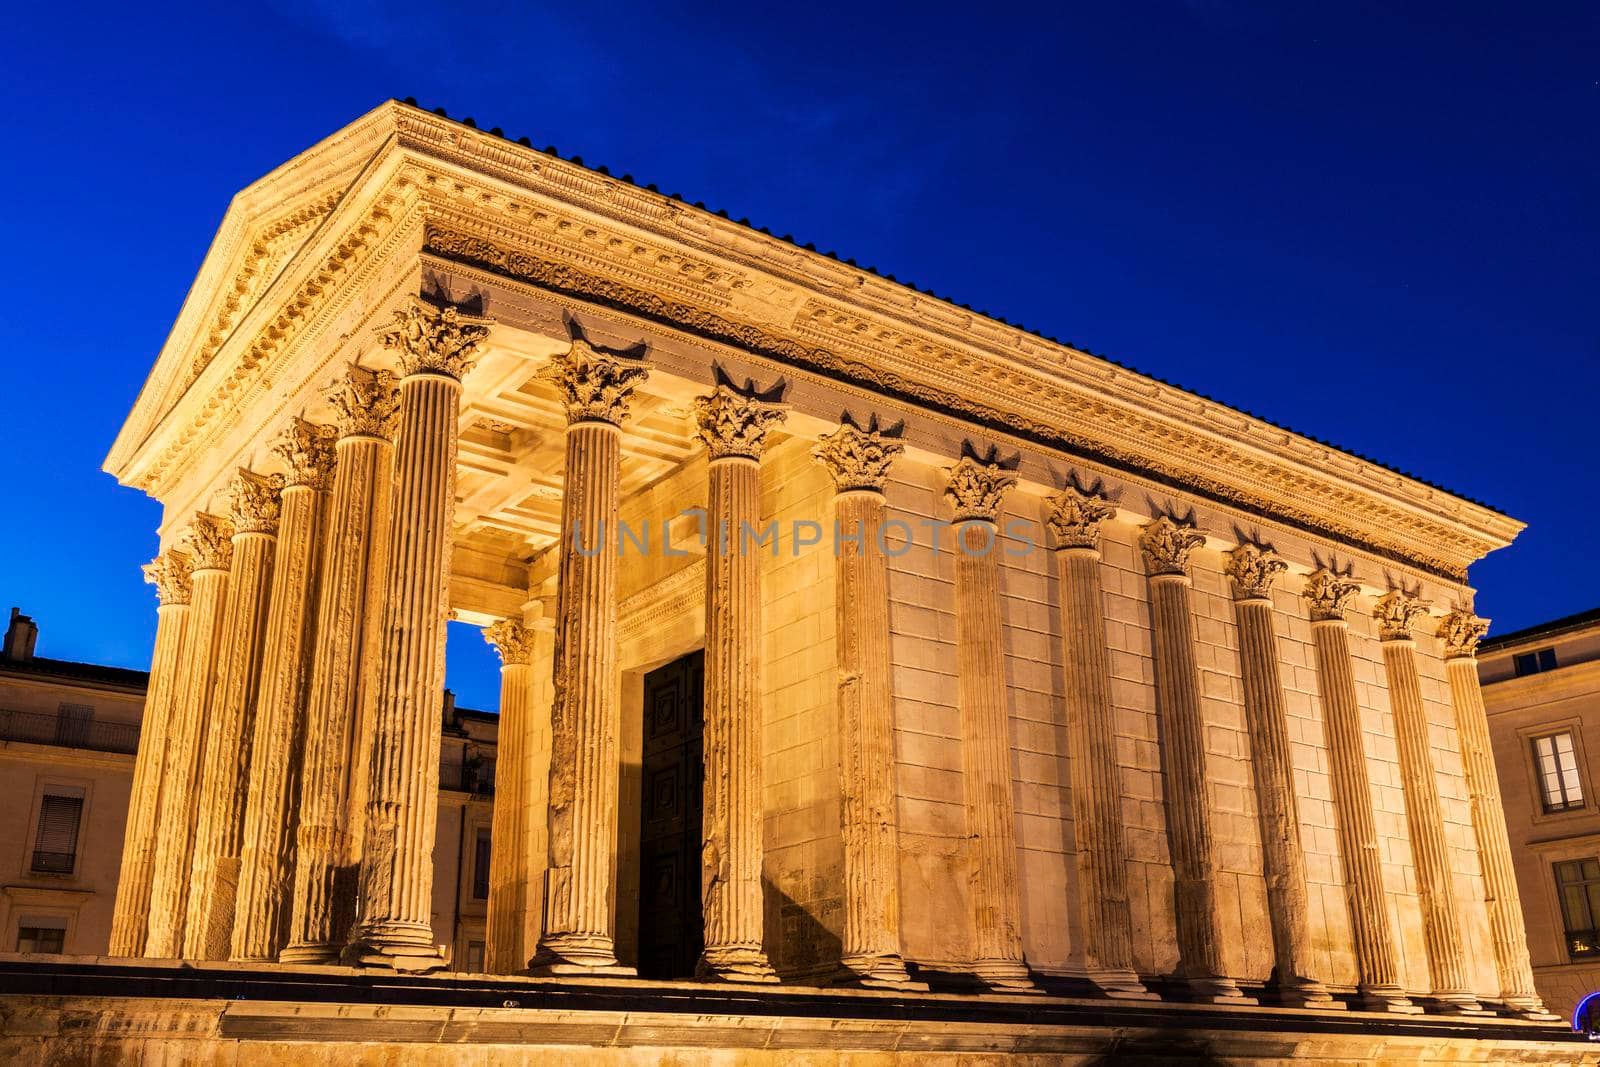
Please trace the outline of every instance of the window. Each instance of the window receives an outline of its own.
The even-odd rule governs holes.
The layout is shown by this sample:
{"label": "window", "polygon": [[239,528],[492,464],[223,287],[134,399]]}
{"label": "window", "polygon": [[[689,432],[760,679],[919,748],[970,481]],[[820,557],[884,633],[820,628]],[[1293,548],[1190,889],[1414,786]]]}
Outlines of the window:
{"label": "window", "polygon": [[1532,742],[1534,759],[1544,811],[1550,813],[1574,810],[1584,806],[1573,733],[1569,730],[1554,734],[1534,738]]}
{"label": "window", "polygon": [[42,796],[35,846],[31,868],[34,872],[52,874],[73,874],[84,796],[46,793]]}
{"label": "window", "polygon": [[65,928],[47,926],[19,926],[16,951],[23,952],[60,954],[64,951],[65,935]]}
{"label": "window", "polygon": [[472,889],[472,897],[476,900],[486,900],[489,894],[491,837],[489,829],[478,829],[475,841]]}
{"label": "window", "polygon": [[1547,648],[1533,652],[1516,655],[1513,660],[1514,672],[1517,677],[1539,673],[1556,669],[1557,663],[1554,648]]}
{"label": "window", "polygon": [[465,971],[471,973],[482,973],[484,969],[484,956],[485,944],[481,941],[469,941],[467,947],[465,958]]}
{"label": "window", "polygon": [[1600,859],[1582,859],[1555,863],[1554,868],[1567,942],[1569,957],[1573,960],[1600,957],[1600,920],[1600,863]]}

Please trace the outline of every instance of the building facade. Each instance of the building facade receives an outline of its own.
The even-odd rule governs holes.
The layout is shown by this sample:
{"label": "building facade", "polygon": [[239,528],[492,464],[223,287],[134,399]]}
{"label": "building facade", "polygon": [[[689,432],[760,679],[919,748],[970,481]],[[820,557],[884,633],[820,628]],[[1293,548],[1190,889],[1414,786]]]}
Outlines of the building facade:
{"label": "building facade", "polygon": [[[432,924],[445,621],[479,624],[504,660],[484,966],[539,991],[576,979],[698,981],[698,1018],[735,983],[743,1010],[822,985],[928,1005],[961,990],[970,1011],[1069,992],[1129,1011],[1161,998],[1215,1014],[1296,1011],[1278,1031],[1355,1010],[1377,1027],[1460,1019],[1527,1042],[1548,1034],[1533,984],[1472,654],[1479,635],[1466,569],[1522,528],[1493,509],[703,208],[412,106],[389,102],[236,196],[169,340],[105,462],[109,473],[164,505],[154,581],[160,618],[112,934],[113,955],[265,966],[341,963],[356,975],[437,976],[451,965]],[[902,1051],[965,1048],[929,1024]],[[831,1017],[872,1000],[840,995],[818,1010]]]}
{"label": "building facade", "polygon": [[1492,734],[1537,987],[1551,1009],[1569,1016],[1579,999],[1600,989],[1600,808],[1596,793],[1600,737],[1600,613],[1599,609],[1489,639],[1480,647],[1479,668]]}
{"label": "building facade", "polygon": [[[36,656],[37,624],[13,608],[0,661],[0,789],[14,816],[0,824],[1,936],[4,951],[81,956],[107,956],[147,680],[143,672]],[[496,715],[454,707],[447,694],[442,722],[439,806],[434,857],[435,881],[431,921],[456,970],[483,972],[495,758]]]}

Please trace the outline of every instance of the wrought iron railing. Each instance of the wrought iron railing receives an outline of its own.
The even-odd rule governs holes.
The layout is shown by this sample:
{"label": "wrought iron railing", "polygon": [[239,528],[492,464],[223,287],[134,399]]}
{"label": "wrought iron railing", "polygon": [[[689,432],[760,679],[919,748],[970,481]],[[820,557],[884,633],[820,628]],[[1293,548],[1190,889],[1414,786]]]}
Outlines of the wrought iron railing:
{"label": "wrought iron railing", "polygon": [[440,788],[464,792],[481,797],[492,797],[494,793],[495,760],[467,755],[454,755],[447,752],[441,756]]}
{"label": "wrought iron railing", "polygon": [[0,709],[0,740],[26,742],[117,753],[133,754],[137,752],[140,728],[138,724],[89,720],[76,716]]}

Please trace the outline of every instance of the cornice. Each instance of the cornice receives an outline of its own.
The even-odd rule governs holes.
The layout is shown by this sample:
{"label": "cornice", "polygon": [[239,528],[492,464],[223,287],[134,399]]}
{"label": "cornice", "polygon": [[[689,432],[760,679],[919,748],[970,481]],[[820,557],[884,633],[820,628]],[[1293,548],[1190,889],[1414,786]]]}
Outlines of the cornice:
{"label": "cornice", "polygon": [[[274,378],[313,320],[327,320],[329,303],[350,299],[355,275],[427,215],[423,249],[438,257],[621,311],[1055,450],[1088,459],[1457,581],[1471,562],[1514,538],[1523,525],[1484,507],[1181,390],[657,194],[402,104],[385,104],[240,195],[258,203],[295,178],[346,168],[346,192],[208,360],[176,329],[161,360],[204,370],[164,412],[143,395],[106,464],[119,477],[159,496],[264,379]],[[128,439],[140,420],[157,427],[135,446]],[[209,258],[201,282],[225,288]]]}

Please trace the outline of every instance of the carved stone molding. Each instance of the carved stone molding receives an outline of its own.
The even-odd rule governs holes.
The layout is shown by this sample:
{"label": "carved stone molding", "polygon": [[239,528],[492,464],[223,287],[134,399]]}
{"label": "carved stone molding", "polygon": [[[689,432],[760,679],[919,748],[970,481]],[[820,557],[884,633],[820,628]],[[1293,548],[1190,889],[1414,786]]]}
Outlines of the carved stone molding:
{"label": "carved stone molding", "polygon": [[365,436],[393,440],[397,426],[399,399],[396,377],[390,371],[374,370],[351,365],[342,379],[324,391],[323,395],[338,414],[339,437]]}
{"label": "carved stone molding", "polygon": [[1225,570],[1232,582],[1235,598],[1240,600],[1257,599],[1270,599],[1272,587],[1277,576],[1287,570],[1288,564],[1272,548],[1247,542],[1240,545],[1227,554]]}
{"label": "carved stone molding", "polygon": [[226,570],[230,567],[232,551],[231,539],[233,531],[230,523],[224,518],[203,512],[196,514],[185,535],[184,541],[194,571],[211,570]]}
{"label": "carved stone molding", "polygon": [[944,492],[954,506],[956,522],[996,520],[1005,492],[1017,482],[1017,475],[1003,466],[994,456],[992,451],[987,461],[970,454],[964,456],[953,466],[945,470],[950,480]]}
{"label": "carved stone molding", "polygon": [[1381,640],[1410,640],[1413,621],[1420,615],[1425,615],[1429,606],[1428,602],[1401,590],[1392,590],[1375,603],[1373,615],[1378,622]]}
{"label": "carved stone molding", "polygon": [[404,375],[435,374],[460,379],[471,369],[480,346],[487,336],[491,320],[463,314],[455,307],[435,308],[413,297],[405,305],[395,311],[393,324],[379,332],[383,346],[396,353]]}
{"label": "carved stone molding", "polygon": [[482,629],[486,643],[494,647],[505,665],[531,664],[533,648],[533,634],[520,623],[509,619],[502,619]]}
{"label": "carved stone molding", "polygon": [[1470,609],[1458,608],[1444,615],[1437,632],[1443,644],[1444,659],[1473,658],[1480,641],[1489,630],[1490,620],[1476,616]]}
{"label": "carved stone molding", "polygon": [[698,435],[705,444],[712,460],[737,457],[759,459],[764,448],[766,435],[770,428],[782,422],[787,416],[787,406],[744,394],[725,384],[718,384],[710,395],[696,397],[695,406]]}
{"label": "carved stone molding", "polygon": [[1204,543],[1206,536],[1189,523],[1176,521],[1172,517],[1164,515],[1141,527],[1140,547],[1150,576],[1186,575],[1189,558],[1195,548]]}
{"label": "carved stone molding", "polygon": [[160,605],[188,605],[192,594],[191,571],[192,566],[190,558],[186,553],[172,549],[161,554],[142,567],[145,582],[156,586]]}
{"label": "carved stone molding", "polygon": [[826,466],[839,492],[864,490],[880,492],[884,490],[890,465],[905,448],[899,438],[902,424],[880,429],[876,415],[872,416],[867,428],[862,430],[847,414],[838,429],[820,438],[811,454]]}
{"label": "carved stone molding", "polygon": [[1058,549],[1077,548],[1099,549],[1101,534],[1101,524],[1115,515],[1117,509],[1114,503],[1102,495],[1070,485],[1046,499],[1050,509],[1044,522]]}
{"label": "carved stone molding", "polygon": [[628,416],[628,401],[633,390],[644,381],[650,368],[642,362],[595,350],[585,339],[576,338],[567,352],[556,356],[540,371],[540,376],[555,383],[562,396],[570,423],[590,421],[621,425]]}
{"label": "carved stone molding", "polygon": [[1360,585],[1350,577],[1336,574],[1326,569],[1320,569],[1308,577],[1303,595],[1309,603],[1311,616],[1314,621],[1343,620],[1348,609],[1360,591]]}
{"label": "carved stone molding", "polygon": [[282,476],[274,474],[265,475],[240,467],[230,488],[232,506],[230,514],[235,533],[255,533],[276,534],[281,512],[281,493],[284,483]]}
{"label": "carved stone molding", "polygon": [[285,488],[301,486],[319,490],[328,488],[335,459],[335,430],[331,427],[315,424],[296,416],[274,442],[272,452],[281,458],[289,469],[284,481]]}

